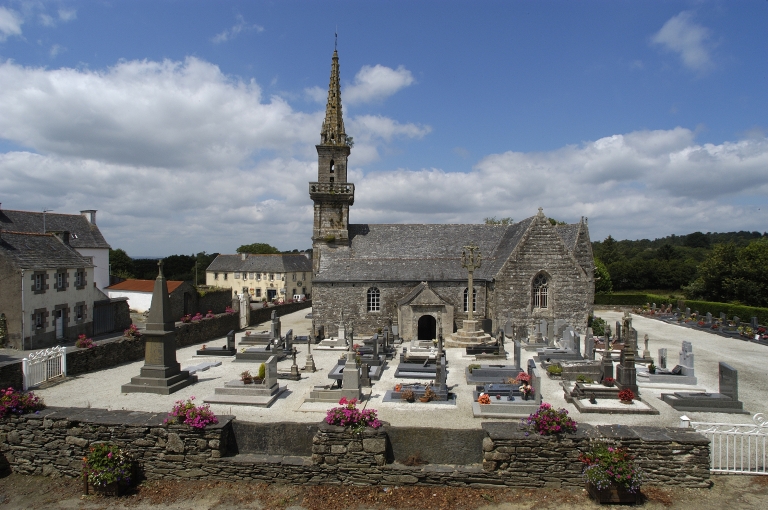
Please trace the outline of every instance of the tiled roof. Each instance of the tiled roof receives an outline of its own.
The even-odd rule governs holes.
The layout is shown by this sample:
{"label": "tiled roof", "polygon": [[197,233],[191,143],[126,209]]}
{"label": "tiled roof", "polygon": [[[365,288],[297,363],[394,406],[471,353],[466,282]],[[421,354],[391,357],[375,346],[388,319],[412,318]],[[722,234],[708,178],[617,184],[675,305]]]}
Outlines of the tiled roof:
{"label": "tiled roof", "polygon": [[[124,291],[145,292],[152,293],[154,289],[155,280],[150,280],[130,279],[107,287],[107,290]],[[173,293],[176,289],[184,283],[183,281],[175,281],[167,280],[167,285],[169,294]]]}
{"label": "tiled roof", "polygon": [[[70,231],[70,245],[75,248],[111,248],[105,240],[96,225],[90,223],[82,214],[63,214],[48,212],[45,216],[45,232],[64,231]],[[0,213],[0,229],[21,232],[43,233],[43,212],[36,212],[8,210],[2,209]]]}
{"label": "tiled roof", "polygon": [[37,270],[61,268],[76,268],[93,267],[92,263],[83,257],[72,248],[67,246],[52,234],[39,234],[7,231],[3,230],[0,234],[0,256],[6,257],[11,260],[12,264],[22,269],[30,269]]}
{"label": "tiled roof", "polygon": [[555,225],[556,231],[559,236],[563,241],[568,250],[573,251],[575,247],[578,235],[580,224]]}
{"label": "tiled roof", "polygon": [[373,224],[349,225],[350,249],[326,255],[321,260],[321,271],[312,281],[441,281],[466,279],[467,271],[461,265],[461,254],[464,246],[471,242],[477,245],[482,255],[481,268],[475,271],[475,279],[486,280],[493,278],[518,244],[534,217],[509,225],[461,224]]}
{"label": "tiled roof", "polygon": [[205,271],[220,272],[257,272],[276,273],[299,272],[312,272],[312,261],[303,254],[276,254],[264,255],[250,254],[246,256],[244,260],[240,254],[234,255],[218,255]]}

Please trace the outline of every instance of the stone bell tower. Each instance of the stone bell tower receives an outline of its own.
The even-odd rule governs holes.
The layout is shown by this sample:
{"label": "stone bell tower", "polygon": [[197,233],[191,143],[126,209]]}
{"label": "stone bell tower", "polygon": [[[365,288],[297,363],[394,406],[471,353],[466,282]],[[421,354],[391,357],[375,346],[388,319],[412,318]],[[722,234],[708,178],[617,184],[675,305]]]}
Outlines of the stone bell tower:
{"label": "stone bell tower", "polygon": [[354,203],[354,184],[347,182],[347,161],[350,151],[343,121],[340,91],[338,52],[334,49],[325,119],[322,126],[320,143],[316,147],[318,155],[318,181],[309,183],[309,194],[314,203],[313,246],[313,274],[320,272],[322,257],[331,250],[348,247],[349,239],[348,229],[349,221],[349,207]]}

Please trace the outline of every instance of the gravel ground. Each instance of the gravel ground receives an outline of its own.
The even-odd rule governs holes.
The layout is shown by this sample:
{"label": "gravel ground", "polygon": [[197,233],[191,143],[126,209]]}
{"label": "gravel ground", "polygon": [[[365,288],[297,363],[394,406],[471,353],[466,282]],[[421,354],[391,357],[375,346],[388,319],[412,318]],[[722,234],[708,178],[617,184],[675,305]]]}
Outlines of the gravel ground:
{"label": "gravel ground", "polygon": [[[176,357],[184,368],[212,360],[223,361],[222,365],[199,373],[199,382],[169,396],[136,393],[126,394],[120,392],[120,387],[138,374],[143,362],[135,362],[109,369],[69,378],[65,381],[36,391],[49,405],[162,412],[170,409],[174,401],[194,396],[200,401],[244,370],[257,371],[257,363],[234,363],[231,358],[198,357],[194,354],[201,344],[178,349]],[[765,408],[765,388],[768,384],[768,347],[685,328],[634,315],[633,324],[642,340],[644,333],[650,336],[650,349],[654,358],[659,348],[668,347],[669,367],[675,365],[682,340],[692,341],[698,386],[713,391],[718,390],[718,361],[725,361],[738,370],[740,398],[751,413],[763,412]],[[433,426],[440,423],[450,424],[451,428],[478,428],[481,420],[474,418],[471,411],[471,387],[465,383],[464,368],[474,360],[465,356],[462,349],[446,349],[449,362],[448,384],[458,396],[456,405],[391,403],[382,402],[385,392],[396,384],[394,376],[396,362],[390,362],[380,381],[375,383],[366,406],[377,409],[382,419],[399,426]],[[221,405],[211,405],[214,413],[236,415],[239,420],[261,422],[275,421],[318,422],[323,418],[329,404],[305,404],[304,400],[314,385],[329,384],[328,373],[342,352],[312,350],[318,372],[303,375],[302,381],[280,380],[289,389],[269,408]],[[543,399],[556,406],[568,409],[578,422],[678,426],[680,414],[659,399],[660,389],[641,388],[643,399],[661,412],[659,416],[629,415],[580,414],[572,405],[565,402],[561,382],[544,376],[542,380]],[[295,335],[307,334],[312,321],[305,318],[307,309],[282,317],[282,331],[293,329]],[[709,413],[688,413],[691,420],[736,423],[750,422],[750,416]],[[604,310],[596,312],[610,323],[621,319],[621,312]],[[296,345],[300,351],[296,364],[303,367],[306,354],[306,345]],[[277,365],[280,372],[289,372],[292,361],[288,358]],[[208,342],[209,347],[226,343],[224,338]],[[268,328],[268,322],[250,329],[260,331]],[[531,358],[535,353],[522,351],[523,359]],[[237,342],[245,333],[237,334]]]}

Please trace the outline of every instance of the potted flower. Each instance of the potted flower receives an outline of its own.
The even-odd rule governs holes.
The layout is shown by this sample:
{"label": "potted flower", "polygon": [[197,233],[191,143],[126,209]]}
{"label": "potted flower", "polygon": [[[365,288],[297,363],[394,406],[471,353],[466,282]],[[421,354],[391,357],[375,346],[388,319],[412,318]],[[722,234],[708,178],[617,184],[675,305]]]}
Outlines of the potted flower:
{"label": "potted flower", "polygon": [[478,398],[478,403],[482,405],[486,405],[491,403],[490,397],[489,395],[485,393],[481,393]]}
{"label": "potted flower", "polygon": [[339,402],[340,407],[335,407],[329,410],[324,421],[330,425],[341,426],[347,428],[354,434],[360,434],[368,427],[376,429],[382,426],[382,422],[378,420],[376,410],[372,409],[368,409],[360,410],[356,408],[357,399],[348,400],[346,397],[342,397]]}
{"label": "potted flower", "polygon": [[88,492],[88,484],[92,484],[95,491],[119,496],[121,489],[125,489],[130,485],[134,464],[132,459],[116,445],[103,443],[92,446],[87,456],[83,458],[83,473],[86,495]]}
{"label": "potted flower", "polygon": [[618,394],[619,399],[621,403],[626,404],[632,404],[635,398],[635,394],[632,390],[628,388],[623,388]]}
{"label": "potted flower", "polygon": [[253,382],[253,377],[250,372],[250,371],[246,370],[241,373],[240,376],[242,382],[247,385],[248,384],[252,384]]}
{"label": "potted flower", "polygon": [[520,387],[520,391],[523,397],[523,399],[527,401],[533,395],[535,390],[533,386],[526,382],[524,382]]}
{"label": "potted flower", "polygon": [[181,317],[181,322],[184,323],[190,323],[192,319],[192,318],[191,314],[186,314]]}
{"label": "potted flower", "polygon": [[402,385],[400,384],[396,384],[394,390],[395,392],[399,393],[401,391],[402,387]]}
{"label": "potted flower", "polygon": [[194,428],[203,429],[208,425],[218,423],[218,419],[210,409],[208,403],[197,407],[194,403],[195,397],[191,396],[188,400],[184,401],[180,400],[176,402],[164,422],[168,424],[185,424]]}
{"label": "potted flower", "polygon": [[655,374],[656,372],[656,368],[657,368],[653,362],[650,362],[648,366],[648,372],[651,374]]}
{"label": "potted flower", "polygon": [[43,400],[32,392],[24,393],[9,386],[7,389],[0,389],[0,418],[3,418],[11,414],[20,415],[39,411],[45,408]]}
{"label": "potted flower", "polygon": [[637,503],[640,493],[640,489],[643,479],[643,473],[635,464],[633,456],[629,455],[625,448],[616,448],[600,444],[587,453],[580,455],[579,459],[584,465],[583,475],[587,486],[587,490],[591,497],[600,503]]}
{"label": "potted flower", "polygon": [[85,334],[80,334],[75,344],[75,347],[80,348],[92,348],[96,346],[91,338],[87,338]]}
{"label": "potted flower", "polygon": [[521,421],[523,425],[529,427],[532,431],[541,435],[554,435],[562,433],[576,432],[577,426],[576,421],[569,417],[567,409],[553,409],[550,404],[545,402],[540,405],[538,410]]}
{"label": "potted flower", "polygon": [[405,389],[401,394],[401,399],[406,401],[409,402],[414,402],[415,398],[415,395],[412,389]]}
{"label": "potted flower", "polygon": [[606,387],[613,387],[615,384],[615,379],[612,377],[607,377],[603,379],[603,385]]}
{"label": "potted flower", "polygon": [[266,366],[263,362],[259,367],[258,375],[253,377],[253,380],[254,384],[259,384],[263,382],[265,378],[266,374]]}
{"label": "potted flower", "polygon": [[433,390],[432,390],[430,385],[425,386],[425,392],[423,396],[419,398],[420,401],[425,403],[430,401],[434,399],[437,396]]}

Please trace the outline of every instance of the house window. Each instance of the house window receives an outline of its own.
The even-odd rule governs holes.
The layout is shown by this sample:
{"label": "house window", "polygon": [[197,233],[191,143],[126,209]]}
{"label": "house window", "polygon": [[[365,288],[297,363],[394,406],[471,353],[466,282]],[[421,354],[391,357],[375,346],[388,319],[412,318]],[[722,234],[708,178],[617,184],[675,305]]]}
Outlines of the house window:
{"label": "house window", "polygon": [[45,272],[35,272],[32,276],[33,286],[32,284],[32,289],[34,293],[44,293],[47,287],[46,283],[47,275]]}
{"label": "house window", "polygon": [[533,308],[548,308],[548,280],[545,274],[540,274],[533,280]]}
{"label": "house window", "polygon": [[234,279],[240,279],[240,274],[239,272],[235,272],[234,275]]}
{"label": "house window", "polygon": [[218,273],[214,273],[214,280],[218,280],[219,279],[219,275]]}
{"label": "house window", "polygon": [[376,312],[380,311],[380,292],[378,288],[374,287],[368,289],[367,294],[367,312]]}
{"label": "house window", "polygon": [[43,332],[46,327],[46,323],[45,319],[46,315],[46,309],[36,309],[33,314],[33,319],[34,329],[39,332]]}
{"label": "house window", "polygon": [[302,280],[306,280],[306,272],[303,272],[302,275]]}
{"label": "house window", "polygon": [[83,288],[84,287],[86,283],[85,278],[85,270],[81,269],[75,272],[75,286],[79,289]]}
{"label": "house window", "polygon": [[280,276],[280,281],[285,281],[285,275],[283,274],[281,275]]}
{"label": "house window", "polygon": [[86,317],[86,307],[85,303],[77,303],[75,306],[75,317],[76,321],[83,321]]}
{"label": "house window", "polygon": [[256,275],[256,279],[259,281],[260,281],[262,276],[261,273],[257,273]]}
{"label": "house window", "polygon": [[255,296],[257,297],[261,297],[261,290],[262,289],[258,288],[256,289],[255,290]]}
{"label": "house window", "polygon": [[274,280],[274,274],[269,274],[269,280],[272,281]]}
{"label": "house window", "polygon": [[67,280],[67,275],[66,271],[57,271],[56,276],[55,285],[57,291],[64,291],[68,285]]}
{"label": "house window", "polygon": [[228,279],[228,274],[226,273],[223,274],[223,279],[226,280]]}
{"label": "house window", "polygon": [[[464,289],[463,296],[463,308],[464,312],[468,312],[468,289]],[[476,310],[476,291],[473,287],[472,307],[472,311],[475,312]]]}
{"label": "house window", "polygon": [[252,273],[249,273],[249,279],[253,280],[254,278],[254,273],[250,272]]}
{"label": "house window", "polygon": [[296,282],[294,281],[296,281],[296,274],[294,273],[292,273],[292,281]]}

